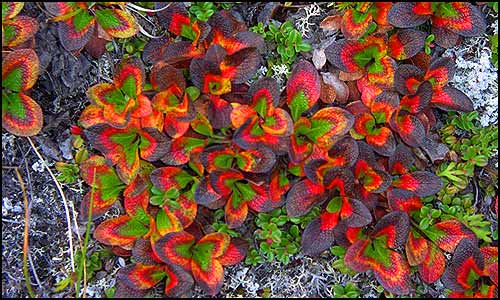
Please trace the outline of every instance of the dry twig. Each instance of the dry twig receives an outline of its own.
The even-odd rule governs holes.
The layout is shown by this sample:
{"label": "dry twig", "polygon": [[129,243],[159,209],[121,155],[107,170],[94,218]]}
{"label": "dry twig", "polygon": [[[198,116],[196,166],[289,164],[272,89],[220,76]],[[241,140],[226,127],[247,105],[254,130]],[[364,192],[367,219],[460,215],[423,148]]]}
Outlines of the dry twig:
{"label": "dry twig", "polygon": [[25,282],[28,293],[33,299],[35,296],[31,286],[28,265],[29,240],[29,215],[28,204],[29,204],[23,179],[19,171],[18,167],[13,167],[3,166],[4,169],[11,169],[15,170],[21,189],[23,194],[24,206],[25,210],[24,223],[24,228],[23,251],[23,273],[25,278]]}
{"label": "dry twig", "polygon": [[65,210],[67,224],[68,232],[69,248],[70,256],[72,271],[75,272],[75,265],[73,247],[73,237],[71,227],[71,219],[68,206],[68,202],[63,191],[61,186],[57,179],[42,156],[36,148],[32,140],[28,136],[27,139],[38,157],[42,162],[52,178],[62,198]]}

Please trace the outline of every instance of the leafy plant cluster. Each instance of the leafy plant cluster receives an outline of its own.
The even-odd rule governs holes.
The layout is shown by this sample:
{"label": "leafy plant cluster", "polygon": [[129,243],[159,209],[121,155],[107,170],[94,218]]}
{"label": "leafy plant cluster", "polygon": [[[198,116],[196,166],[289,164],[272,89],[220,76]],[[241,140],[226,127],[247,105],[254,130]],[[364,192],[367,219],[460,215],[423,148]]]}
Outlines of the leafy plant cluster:
{"label": "leafy plant cluster", "polygon": [[[370,272],[388,293],[406,295],[415,293],[411,278],[415,272],[425,284],[440,280],[456,295],[493,296],[497,289],[498,248],[486,245],[489,240],[483,229],[486,224],[472,214],[456,210],[444,201],[442,206],[427,205],[443,187],[444,170],[435,175],[413,152],[430,151],[431,134],[436,130],[435,110],[470,112],[474,107],[466,94],[450,85],[455,69],[452,59],[426,54],[429,32],[412,28],[429,22],[437,45],[444,47],[454,45],[460,36],[477,36],[485,31],[484,17],[476,6],[463,2],[439,3],[399,3],[366,3],[347,6],[339,26],[345,38],[334,42],[325,51],[327,60],[349,84],[349,94],[355,95],[345,107],[319,101],[323,86],[320,74],[310,62],[302,59],[293,64],[283,96],[275,79],[264,77],[248,84],[259,68],[266,39],[284,43],[278,52],[290,65],[306,46],[290,27],[269,29],[264,38],[248,29],[236,12],[229,10],[214,11],[204,6],[192,17],[182,3],[155,3],[155,16],[170,36],[151,40],[145,44],[142,58],[132,55],[124,58],[115,67],[112,82],[99,83],[89,88],[87,94],[90,103],[80,115],[79,126],[71,129],[76,141],[86,141],[99,153],[87,156],[82,149],[79,169],[81,177],[90,187],[81,204],[79,216],[96,220],[120,200],[126,214],[101,222],[93,233],[95,239],[111,248],[116,255],[130,257],[132,262],[117,273],[116,296],[143,296],[161,282],[167,297],[190,296],[195,282],[209,295],[218,295],[224,280],[224,267],[244,261],[253,265],[261,262],[262,257],[287,263],[294,252],[315,256],[329,249],[343,260],[334,266],[345,271]],[[101,28],[120,39],[124,32],[133,35],[136,31],[122,4],[92,4],[51,4],[45,7],[54,13],[62,34],[81,34],[79,39],[67,39],[65,47],[78,51],[91,41],[87,36]],[[463,157],[474,166],[484,165],[478,157],[492,151],[494,133],[478,128],[479,136],[488,136],[489,141],[463,140],[462,145],[482,145]],[[257,247],[251,250],[238,231],[255,215]],[[333,289],[337,295],[355,296],[358,291],[354,286]],[[455,204],[465,207],[470,198],[463,196]],[[67,166],[66,178],[71,179],[76,169]],[[454,256],[447,267],[445,253]],[[453,126],[467,126],[457,120]]]}
{"label": "leafy plant cluster", "polygon": [[[475,111],[458,116],[452,116],[447,123],[441,130],[441,140],[449,146],[453,156],[456,156],[453,161],[440,164],[437,170],[437,175],[443,178],[445,186],[443,190],[438,194],[440,200],[445,204],[450,204],[452,197],[467,187],[471,178],[475,175],[475,167],[486,167],[495,151],[498,149],[498,125],[492,125],[482,128],[477,125],[479,114]],[[462,133],[460,137],[456,133],[459,129]]]}
{"label": "leafy plant cluster", "polygon": [[274,210],[268,213],[261,213],[257,214],[255,221],[257,229],[254,234],[257,247],[250,249],[244,263],[254,266],[265,261],[271,262],[275,260],[284,264],[288,264],[293,254],[299,253],[301,240],[300,233],[300,229],[304,229],[309,222],[318,216],[319,212],[319,207],[313,208],[307,215],[300,217],[288,217],[285,207]]}
{"label": "leafy plant cluster", "polygon": [[279,26],[272,23],[270,23],[267,27],[261,22],[255,26],[250,28],[250,31],[255,32],[261,35],[267,43],[271,55],[267,60],[267,71],[266,76],[271,76],[273,73],[273,66],[278,65],[286,65],[289,72],[291,66],[295,61],[296,57],[299,52],[309,52],[312,48],[309,43],[302,41],[302,36],[298,30],[294,28],[291,21],[286,21]]}

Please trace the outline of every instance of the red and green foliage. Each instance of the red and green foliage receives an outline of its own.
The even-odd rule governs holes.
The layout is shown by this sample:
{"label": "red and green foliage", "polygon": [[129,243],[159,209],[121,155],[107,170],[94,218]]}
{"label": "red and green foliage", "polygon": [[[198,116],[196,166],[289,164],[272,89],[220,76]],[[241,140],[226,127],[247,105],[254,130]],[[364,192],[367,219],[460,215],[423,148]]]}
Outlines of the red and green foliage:
{"label": "red and green foliage", "polygon": [[129,38],[137,34],[139,30],[139,26],[134,17],[125,8],[126,2],[44,2],[45,8],[53,17],[51,20],[58,23],[58,32],[59,40],[64,48],[70,51],[80,52],[85,47],[91,47],[99,43],[99,40],[110,40],[113,38]]}
{"label": "red and green foliage", "polygon": [[21,2],[2,2],[2,47],[17,48],[24,48],[23,46],[32,38],[38,30],[38,22],[34,18],[22,15],[18,16],[25,4]]}
{"label": "red and green foliage", "polygon": [[117,128],[124,128],[128,126],[130,122],[148,116],[152,113],[152,105],[150,100],[146,96],[142,94],[145,81],[145,75],[144,66],[141,60],[137,58],[123,59],[116,68],[112,83],[100,83],[88,88],[87,95],[92,104],[87,106],[80,117],[80,123],[85,128],[95,125],[105,123]]}
{"label": "red and green foliage", "polygon": [[40,107],[29,95],[29,90],[33,87],[37,80],[39,75],[39,60],[35,51],[31,49],[21,49],[12,51],[5,56],[2,61],[2,127],[14,134],[20,136],[31,136],[39,133],[43,124],[43,115]]}
{"label": "red and green foliage", "polygon": [[467,37],[478,36],[485,32],[486,28],[486,24],[481,12],[478,7],[466,2],[400,2],[393,5],[388,13],[387,19],[390,24],[400,28],[411,28],[421,25],[430,19],[432,26],[432,32],[435,36],[435,42],[446,49],[453,46],[457,43],[460,36]]}
{"label": "red and green foliage", "polygon": [[168,265],[173,265],[182,267],[186,271],[191,272],[197,283],[210,295],[216,295],[222,286],[224,278],[224,266],[228,266],[236,264],[243,260],[246,254],[247,248],[247,244],[239,240],[232,241],[229,235],[220,232],[208,234],[198,239],[186,231],[180,231],[167,234],[157,240],[154,246],[154,251],[162,261]]}
{"label": "red and green foliage", "polygon": [[[82,178],[93,187],[82,203],[81,215],[86,216],[91,208],[95,219],[101,216],[121,198],[126,214],[100,222],[93,235],[120,255],[133,257],[135,261],[118,272],[118,295],[142,295],[164,281],[166,297],[190,296],[194,281],[213,297],[220,291],[224,277],[224,267],[240,262],[246,254],[247,243],[211,228],[212,210],[223,208],[227,227],[234,231],[244,229],[255,212],[267,212],[284,206],[289,217],[301,217],[317,206],[321,214],[307,225],[302,235],[302,253],[308,255],[318,255],[335,244],[346,247],[345,265],[358,272],[372,271],[379,283],[389,292],[399,295],[413,294],[414,290],[411,278],[416,272],[424,283],[434,283],[440,279],[456,293],[467,295],[492,295],[497,285],[498,249],[491,247],[477,248],[478,239],[467,225],[453,218],[442,218],[423,229],[416,214],[423,206],[423,198],[434,195],[443,188],[441,179],[428,168],[418,149],[432,133],[437,122],[433,110],[472,111],[472,104],[467,95],[447,85],[455,72],[452,59],[426,56],[422,52],[427,34],[424,27],[391,30],[390,24],[409,17],[420,24],[431,18],[434,30],[451,30],[465,36],[479,31],[481,21],[466,30],[452,15],[459,10],[473,19],[482,18],[470,4],[359,3],[346,11],[340,27],[346,39],[335,42],[324,51],[332,69],[348,82],[349,100],[341,104],[319,101],[325,85],[314,65],[303,58],[294,65],[282,94],[275,78],[253,78],[261,62],[262,37],[250,32],[233,10],[216,11],[207,22],[192,19],[182,3],[156,3],[160,24],[172,35],[149,41],[141,58],[122,60],[116,68],[113,83],[98,83],[87,91],[90,103],[79,118],[85,137],[102,156],[92,156],[81,165]],[[67,41],[66,47],[81,49],[100,24],[98,11],[123,12],[121,4],[65,4],[48,4],[60,25],[59,35],[72,35],[75,39]],[[417,9],[414,13],[400,16],[395,13],[409,7]],[[455,256],[447,268],[445,252]],[[20,94],[24,89],[3,86]],[[131,22],[125,22],[122,28],[135,28]],[[146,80],[150,81],[152,89],[145,91]],[[142,60],[153,64],[145,69]],[[92,194],[95,206],[88,206]]]}

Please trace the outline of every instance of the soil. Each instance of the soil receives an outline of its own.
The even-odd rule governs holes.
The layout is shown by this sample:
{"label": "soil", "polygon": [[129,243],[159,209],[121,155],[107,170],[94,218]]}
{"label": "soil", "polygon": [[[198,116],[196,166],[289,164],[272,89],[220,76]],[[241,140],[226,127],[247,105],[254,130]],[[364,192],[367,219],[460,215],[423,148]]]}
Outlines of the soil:
{"label": "soil", "polygon": [[[2,297],[23,298],[28,296],[23,275],[23,237],[25,208],[29,211],[29,253],[28,266],[33,289],[37,297],[72,297],[75,292],[65,289],[61,292],[55,292],[56,284],[71,273],[71,268],[65,206],[53,180],[26,138],[14,136],[2,130],[2,166],[18,167],[24,182],[30,204],[28,208],[23,207],[23,194],[14,170],[2,168]],[[22,14],[37,18],[41,26],[36,35],[36,50],[40,59],[42,72],[32,92],[32,96],[40,105],[44,113],[44,127],[41,133],[31,138],[54,173],[54,163],[58,161],[73,162],[75,152],[71,147],[70,126],[76,123],[81,112],[88,103],[85,93],[90,86],[112,77],[113,67],[120,59],[121,51],[107,52],[97,60],[84,53],[77,57],[63,49],[58,41],[56,24],[46,22],[47,16],[38,3],[26,3]],[[344,284],[350,281],[356,283],[364,297],[379,297],[378,284],[371,273],[348,276],[332,268],[331,264],[335,257],[328,252],[314,259],[297,254],[287,266],[277,263],[266,263],[252,268],[242,263],[225,269],[225,282],[219,295],[229,297],[333,297],[332,285],[338,283]],[[104,290],[114,285],[116,271],[127,262],[122,258],[105,258],[103,267],[89,284],[88,297],[104,297]],[[69,203],[69,211],[71,215],[77,212],[82,198],[88,189],[82,181],[72,184],[62,184],[63,191]],[[319,29],[318,23],[329,13],[325,8],[321,14],[310,19],[313,24],[310,37],[306,39],[314,48],[334,40],[336,36]],[[267,18],[259,13],[265,9],[265,3],[243,3],[235,6],[249,26],[255,25],[258,19]],[[272,19],[283,21],[289,19],[294,21],[303,16],[303,10],[295,8],[278,8]],[[423,289],[420,294],[435,297],[444,296],[444,287],[439,283],[431,285],[419,284]],[[74,243],[78,243],[78,235],[82,236],[85,230],[82,224],[71,224]],[[115,207],[95,222],[120,214],[120,207]],[[102,249],[101,244],[90,241],[89,254]],[[480,210],[487,212],[486,217],[493,222],[495,216],[481,204]],[[207,296],[196,286],[193,297]],[[152,293],[158,297],[162,291],[160,286]],[[304,58],[312,59],[309,52]]]}

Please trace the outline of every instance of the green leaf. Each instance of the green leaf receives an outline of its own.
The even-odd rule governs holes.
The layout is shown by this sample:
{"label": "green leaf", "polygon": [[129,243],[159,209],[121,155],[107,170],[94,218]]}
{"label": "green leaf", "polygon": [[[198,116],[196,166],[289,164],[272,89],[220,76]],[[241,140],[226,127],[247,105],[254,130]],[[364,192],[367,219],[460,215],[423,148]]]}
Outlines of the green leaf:
{"label": "green leaf", "polygon": [[164,193],[164,198],[171,199],[177,199],[180,195],[180,193],[178,189],[174,187],[172,187]]}
{"label": "green leaf", "polygon": [[344,257],[347,250],[344,248],[340,246],[334,246],[330,248],[330,252],[334,255],[339,257],[342,258]]}
{"label": "green leaf", "polygon": [[190,86],[185,89],[185,93],[187,93],[191,101],[196,101],[200,95],[200,89],[194,86]]}
{"label": "green leaf", "polygon": [[192,175],[191,175],[185,171],[182,171],[175,176],[175,180],[178,182],[181,189],[185,188],[190,182],[194,180]]}
{"label": "green leaf", "polygon": [[[222,154],[215,157],[213,162],[216,167],[223,169],[228,169],[232,167],[233,161],[233,156],[229,154]],[[240,166],[239,159],[238,161],[238,166]]]}
{"label": "green leaf", "polygon": [[211,243],[201,243],[203,244],[198,244],[193,247],[192,251],[193,255],[192,257],[195,262],[199,265],[201,269],[206,271],[208,268],[211,260],[211,256],[212,250],[214,245]]}
{"label": "green leaf", "polygon": [[26,110],[20,97],[19,94],[15,93],[7,93],[4,91],[2,91],[2,114],[6,111],[7,111],[12,115],[18,118],[23,119],[26,117]]}
{"label": "green leaf", "polygon": [[302,114],[303,113],[309,109],[309,102],[306,96],[302,90],[301,90],[293,97],[289,106],[290,106],[291,113],[293,121],[296,122]]}
{"label": "green leaf", "polygon": [[121,23],[120,21],[115,14],[112,9],[99,9],[95,10],[96,17],[98,22],[104,29],[120,27]]}
{"label": "green leaf", "polygon": [[141,222],[136,218],[132,218],[122,226],[119,229],[119,234],[123,236],[129,237],[141,237],[145,235],[145,234],[149,232],[149,228],[147,227]]}
{"label": "green leaf", "polygon": [[326,208],[327,211],[331,213],[335,213],[339,211],[342,206],[342,199],[339,195],[339,197],[336,197],[330,200]]}
{"label": "green leaf", "polygon": [[237,182],[236,181],[235,186],[240,192],[243,199],[243,200],[247,201],[252,199],[255,197],[256,193],[250,185],[249,183],[245,183]]}
{"label": "green leaf", "polygon": [[256,112],[263,118],[265,118],[267,110],[267,102],[265,97],[261,97],[263,98],[258,99],[257,103],[253,107]]}
{"label": "green leaf", "polygon": [[306,136],[310,139],[315,142],[321,137],[323,136],[331,130],[332,125],[330,121],[325,119],[312,119],[311,122],[311,128],[306,134]]}
{"label": "green leaf", "polygon": [[122,85],[121,89],[124,93],[126,95],[132,98],[136,98],[137,96],[137,91],[136,82],[133,76],[128,76],[123,82],[123,87]]}
{"label": "green leaf", "polygon": [[387,241],[387,237],[385,235],[377,238],[372,241],[366,248],[364,252],[364,256],[365,255],[372,258],[381,263],[385,266],[387,267],[391,265],[390,256],[390,252],[391,250],[386,246],[387,244],[386,239]]}
{"label": "green leaf", "polygon": [[296,48],[297,52],[307,52],[312,50],[312,46],[309,43],[303,42],[299,44],[298,44]]}
{"label": "green leaf", "polygon": [[86,28],[92,21],[95,18],[88,12],[90,11],[86,10],[81,9],[73,18],[74,31],[79,32]]}
{"label": "green leaf", "polygon": [[21,88],[22,82],[22,76],[23,76],[21,68],[14,68],[2,81],[2,87],[6,88],[13,91],[19,92]]}
{"label": "green leaf", "polygon": [[164,200],[163,195],[153,195],[155,196],[151,196],[149,201],[152,205],[161,206],[163,205],[165,201]]}
{"label": "green leaf", "polygon": [[161,231],[172,228],[174,226],[167,215],[164,209],[160,209],[157,214],[156,217],[156,225],[159,231],[160,230]]}

